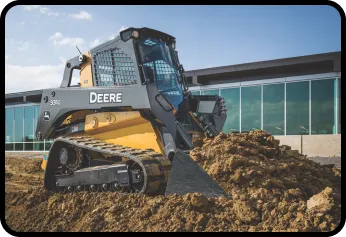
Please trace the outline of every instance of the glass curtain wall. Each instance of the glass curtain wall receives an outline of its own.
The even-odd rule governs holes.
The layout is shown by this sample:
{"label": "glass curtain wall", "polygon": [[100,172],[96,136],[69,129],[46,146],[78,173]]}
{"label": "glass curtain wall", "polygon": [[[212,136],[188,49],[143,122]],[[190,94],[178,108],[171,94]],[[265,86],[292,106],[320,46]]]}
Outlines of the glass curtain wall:
{"label": "glass curtain wall", "polygon": [[5,111],[5,150],[11,151],[14,150],[14,112],[14,108],[6,108]]}
{"label": "glass curtain wall", "polygon": [[334,87],[335,80],[316,80],[311,82],[311,134],[334,134],[336,130],[335,115],[335,101],[334,97],[336,96],[336,91]]}
{"label": "glass curtain wall", "polygon": [[38,141],[35,135],[36,126],[39,115],[39,106],[34,105],[32,106],[15,107],[9,108],[5,108],[5,151],[48,151],[53,141]]}
{"label": "glass curtain wall", "polygon": [[200,91],[192,91],[192,93],[191,91],[192,95],[200,95]]}
{"label": "glass curtain wall", "polygon": [[261,129],[261,86],[253,86],[249,87],[242,87],[241,90],[241,132],[249,132],[253,130]]}
{"label": "glass curtain wall", "polygon": [[268,84],[240,87],[205,90],[196,90],[192,92],[193,94],[210,95],[217,94],[220,90],[220,96],[225,98],[227,109],[227,118],[222,132],[245,132],[257,129],[264,129],[274,135],[290,135],[313,134],[341,134],[341,78],[331,78],[329,79],[316,79],[293,82],[289,82],[273,84]]}
{"label": "glass curtain wall", "polygon": [[227,118],[224,125],[223,132],[227,133],[230,132],[239,132],[240,130],[240,88],[231,88],[227,89],[222,89],[220,90],[221,95],[219,95],[225,99],[225,100],[227,111]]}
{"label": "glass curtain wall", "polygon": [[14,139],[15,145],[14,143],[15,150],[22,151],[24,147],[23,143],[24,141],[23,133],[24,131],[24,111],[23,107],[19,107],[14,109],[14,125],[15,123],[14,130]]}
{"label": "glass curtain wall", "polygon": [[201,95],[219,95],[219,93],[218,89],[214,90],[205,90],[201,91]]}
{"label": "glass curtain wall", "polygon": [[309,81],[305,81],[303,82],[298,82],[286,83],[286,135],[309,134],[309,128],[310,130],[309,123]]}
{"label": "glass curtain wall", "polygon": [[263,85],[263,130],[267,131],[273,135],[285,135],[285,126],[284,122],[285,118],[284,113],[284,102],[285,84],[281,83],[283,84]]}
{"label": "glass curtain wall", "polygon": [[24,107],[24,143],[24,150],[27,151],[31,151],[33,150],[34,132],[34,107],[30,106],[26,107]]}

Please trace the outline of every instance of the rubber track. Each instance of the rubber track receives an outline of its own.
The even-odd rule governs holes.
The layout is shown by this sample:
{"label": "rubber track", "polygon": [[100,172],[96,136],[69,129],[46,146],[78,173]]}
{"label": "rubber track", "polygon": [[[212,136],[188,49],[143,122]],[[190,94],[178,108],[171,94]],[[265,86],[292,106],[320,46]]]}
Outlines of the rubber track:
{"label": "rubber track", "polygon": [[142,150],[108,143],[102,140],[99,140],[89,136],[84,136],[66,137],[62,136],[55,139],[55,142],[62,142],[70,144],[83,149],[111,155],[115,156],[124,157],[137,163],[141,166],[144,174],[144,184],[142,189],[139,193],[151,194],[155,194],[164,192],[168,179],[171,167],[171,163],[168,158],[159,153],[158,153],[151,149]]}

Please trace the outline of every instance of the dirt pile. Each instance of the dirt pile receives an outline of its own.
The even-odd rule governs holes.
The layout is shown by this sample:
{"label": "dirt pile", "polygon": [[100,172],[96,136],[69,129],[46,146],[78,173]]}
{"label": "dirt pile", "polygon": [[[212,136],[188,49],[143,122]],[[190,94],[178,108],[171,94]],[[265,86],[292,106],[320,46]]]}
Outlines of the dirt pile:
{"label": "dirt pile", "polygon": [[[341,211],[340,206],[341,172],[332,166],[318,164],[286,145],[279,145],[280,142],[267,132],[258,130],[245,134],[221,134],[214,139],[204,139],[200,146],[191,151],[191,157],[211,175],[232,197],[235,202],[239,201],[244,205],[248,205],[247,209],[252,208],[261,215],[261,223],[253,230],[288,230],[311,231],[318,230],[329,231],[335,229],[338,225]],[[242,210],[239,216],[239,220],[253,216]],[[321,207],[319,212],[312,212],[313,206]]]}
{"label": "dirt pile", "polygon": [[[52,195],[40,188],[36,188],[28,193],[23,193],[19,192],[7,194],[5,199],[10,199],[14,201],[6,203],[12,206],[11,210],[7,215],[7,219],[16,220],[7,222],[11,228],[20,231],[161,231],[182,231],[223,230],[222,228],[215,226],[213,219],[216,214],[220,215],[223,209],[228,210],[227,200],[209,200],[203,196],[198,194],[190,194],[183,196],[174,195],[167,197],[159,196],[155,197],[151,197],[143,195],[112,193],[83,193],[63,195],[56,194]],[[231,230],[226,220],[224,228]],[[15,207],[18,211],[13,211]]]}
{"label": "dirt pile", "polygon": [[274,137],[268,133],[263,131],[254,131],[247,134],[221,134],[214,139],[205,139],[203,145],[194,149],[191,153],[191,157],[197,162],[216,180],[230,193],[235,187],[250,188],[266,188],[271,190],[275,189],[280,190],[299,189],[306,198],[318,193],[326,187],[330,187],[336,189],[340,189],[341,182],[340,175],[329,166],[322,166],[306,158],[305,156],[285,145],[279,146],[279,141],[274,139]]}
{"label": "dirt pile", "polygon": [[42,157],[38,158],[12,157],[6,157],[5,162],[5,166],[15,172],[18,173],[34,174],[38,174],[43,173],[41,166],[42,161]]}
{"label": "dirt pile", "polygon": [[[321,166],[292,150],[287,146],[279,146],[279,142],[266,132],[260,131],[255,131],[248,134],[221,134],[213,140],[207,140],[200,141],[200,147],[195,148],[191,153],[191,157],[199,163],[224,189],[232,195],[232,199],[221,198],[207,198],[201,194],[173,195],[167,197],[161,196],[152,197],[144,195],[113,193],[96,193],[51,194],[38,185],[25,191],[6,191],[6,221],[9,227],[17,231],[330,231],[336,228],[340,219],[340,171],[327,166]],[[12,167],[8,162],[6,167]],[[32,176],[37,174],[26,174]]]}
{"label": "dirt pile", "polygon": [[43,185],[43,171],[41,168],[41,164],[42,158],[35,158],[21,157],[14,157],[11,155],[6,154],[5,163],[5,179],[6,183],[5,188],[6,192],[26,191],[31,188]]}

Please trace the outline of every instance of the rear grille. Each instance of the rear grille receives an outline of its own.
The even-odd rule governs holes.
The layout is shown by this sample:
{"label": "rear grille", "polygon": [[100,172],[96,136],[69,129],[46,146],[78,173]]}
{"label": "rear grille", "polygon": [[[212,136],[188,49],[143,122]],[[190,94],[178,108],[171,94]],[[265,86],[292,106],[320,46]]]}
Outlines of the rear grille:
{"label": "rear grille", "polygon": [[135,70],[134,63],[131,57],[127,56],[123,51],[118,48],[113,48],[100,52],[98,52],[93,55],[93,63],[95,86],[123,86],[136,85],[137,81],[135,75]]}

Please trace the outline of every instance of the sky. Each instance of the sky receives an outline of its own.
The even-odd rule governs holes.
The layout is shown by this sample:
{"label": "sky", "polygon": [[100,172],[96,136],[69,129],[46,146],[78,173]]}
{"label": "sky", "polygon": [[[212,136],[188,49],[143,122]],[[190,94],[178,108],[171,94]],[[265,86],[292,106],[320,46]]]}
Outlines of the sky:
{"label": "sky", "polygon": [[[299,56],[337,51],[341,51],[341,19],[337,10],[330,6],[178,6],[87,6],[77,5],[73,6],[35,5],[28,6],[18,5],[9,10],[5,19],[5,93],[9,93],[39,89],[58,87],[62,80],[65,61],[79,55],[76,45],[84,52],[116,36],[120,30],[130,27],[148,27],[168,33],[176,38],[180,60],[186,71],[190,70]],[[73,83],[78,81],[79,73],[74,73]]]}

